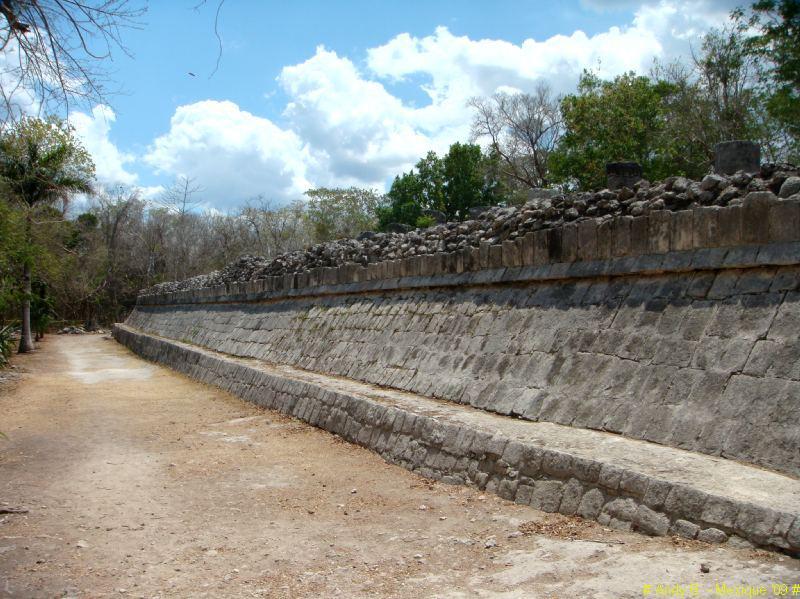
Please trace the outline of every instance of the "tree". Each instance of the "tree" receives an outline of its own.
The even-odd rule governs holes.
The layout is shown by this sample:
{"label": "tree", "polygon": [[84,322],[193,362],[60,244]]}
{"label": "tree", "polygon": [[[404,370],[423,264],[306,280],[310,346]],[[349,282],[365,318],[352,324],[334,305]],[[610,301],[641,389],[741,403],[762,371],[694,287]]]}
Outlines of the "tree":
{"label": "tree", "polygon": [[488,98],[473,98],[469,103],[475,110],[472,126],[472,135],[475,140],[488,139],[490,149],[500,160],[502,174],[517,185],[526,188],[537,188],[546,187],[550,184],[549,157],[561,137],[563,125],[558,98],[554,96],[550,87],[544,83],[540,83],[532,94],[524,93],[498,93]]}
{"label": "tree", "polygon": [[612,161],[632,160],[641,164],[646,175],[658,177],[664,174],[654,159],[653,150],[663,125],[660,90],[646,77],[631,72],[618,76],[612,81],[603,81],[593,74],[585,71],[579,81],[577,93],[564,97],[561,104],[564,121],[565,132],[556,151],[551,155],[550,164],[555,178],[562,182],[576,181],[582,189],[597,188],[605,185],[605,163]]}
{"label": "tree", "polygon": [[656,63],[651,75],[661,96],[664,123],[654,148],[664,169],[696,178],[705,174],[714,158],[714,146],[719,142],[734,139],[750,139],[758,141],[768,156],[775,158],[776,138],[774,125],[766,115],[761,96],[756,90],[758,65],[757,60],[746,52],[744,38],[737,30],[723,29],[710,31],[705,35],[699,52],[693,52],[690,63],[675,62],[665,65]]}
{"label": "tree", "polygon": [[795,159],[800,151],[800,71],[800,0],[759,0],[753,4],[749,16],[742,9],[734,11],[733,15],[739,26],[740,31],[746,35],[756,31],[746,41],[746,51],[761,60],[764,66],[759,73],[762,93],[765,94],[768,113],[784,126],[791,140],[790,152],[794,152]]}
{"label": "tree", "polygon": [[468,217],[470,207],[498,203],[501,186],[497,178],[496,160],[483,155],[479,146],[474,144],[462,144],[457,142],[451,145],[447,154],[442,159],[434,152],[430,152],[415,165],[417,169],[396,177],[386,197],[386,201],[377,208],[379,227],[382,231],[391,223],[399,223],[414,226],[429,226],[431,220],[424,215],[426,211],[442,212],[448,220],[463,220]]}
{"label": "tree", "polygon": [[373,230],[377,225],[375,212],[383,197],[375,190],[352,187],[346,189],[320,187],[304,192],[308,199],[306,210],[306,217],[314,242],[319,243],[342,238],[352,238],[364,231]]}
{"label": "tree", "polygon": [[68,109],[70,101],[103,102],[105,94],[104,69],[113,52],[118,50],[125,51],[120,38],[121,29],[136,26],[147,7],[128,0],[1,0],[0,5],[0,49],[4,57],[0,78],[0,121],[14,120],[23,114],[48,112],[65,105]]}
{"label": "tree", "polygon": [[45,214],[60,202],[63,212],[71,196],[78,192],[90,192],[94,173],[94,165],[88,153],[74,136],[69,125],[54,117],[44,120],[26,117],[0,134],[0,184],[6,196],[24,212],[24,231],[22,235],[22,332],[19,351],[26,352],[34,349],[30,317],[32,274],[34,262],[33,230],[37,214]]}
{"label": "tree", "polygon": [[485,185],[483,166],[485,159],[478,145],[470,144],[463,144],[456,142],[450,146],[448,153],[443,160],[444,182],[443,202],[441,208],[448,220],[464,220],[469,214],[469,209],[488,202],[489,190]]}

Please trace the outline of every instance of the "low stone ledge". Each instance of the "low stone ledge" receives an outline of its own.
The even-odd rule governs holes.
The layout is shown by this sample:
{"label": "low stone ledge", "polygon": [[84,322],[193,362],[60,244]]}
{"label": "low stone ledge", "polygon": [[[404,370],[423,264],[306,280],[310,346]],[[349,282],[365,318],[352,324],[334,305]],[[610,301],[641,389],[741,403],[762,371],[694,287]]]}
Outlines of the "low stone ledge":
{"label": "low stone ledge", "polygon": [[653,535],[673,534],[713,542],[747,543],[800,556],[800,480],[739,463],[608,434],[545,423],[524,422],[449,403],[283,366],[272,366],[253,360],[235,358],[188,344],[144,334],[124,325],[115,325],[114,337],[142,357],[171,367],[198,380],[216,386],[262,406],[286,413],[376,451],[388,461],[448,483],[473,485],[519,503],[525,503],[545,511],[580,515],[616,529],[634,530]]}

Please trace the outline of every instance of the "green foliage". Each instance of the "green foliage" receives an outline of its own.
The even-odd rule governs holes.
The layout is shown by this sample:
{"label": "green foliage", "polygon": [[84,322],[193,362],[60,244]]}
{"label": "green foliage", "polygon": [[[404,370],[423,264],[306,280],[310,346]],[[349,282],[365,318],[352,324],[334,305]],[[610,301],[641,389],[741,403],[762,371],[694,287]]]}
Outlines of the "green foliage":
{"label": "green foliage", "polygon": [[4,367],[8,365],[14,347],[15,341],[13,337],[13,333],[15,328],[13,325],[6,325],[4,326],[0,326],[0,367]]}
{"label": "green foliage", "polygon": [[14,303],[16,294],[16,264],[18,257],[18,251],[21,245],[20,234],[22,230],[19,212],[14,210],[8,203],[0,198],[0,314],[5,313],[10,306]]}
{"label": "green foliage", "polygon": [[499,203],[501,186],[498,177],[497,158],[484,156],[478,145],[454,143],[442,159],[434,152],[430,152],[415,165],[416,169],[395,178],[385,202],[377,210],[379,229],[384,230],[389,223],[398,223],[416,226],[434,221],[422,213],[427,209],[443,212],[448,220],[464,220],[468,216],[470,207]]}
{"label": "green foliage", "polygon": [[364,231],[373,230],[376,226],[376,209],[383,197],[374,190],[352,187],[345,189],[324,187],[309,190],[304,194],[309,198],[306,210],[306,218],[311,228],[313,240],[318,243],[346,237],[354,237]]}
{"label": "green foliage", "polygon": [[431,216],[425,215],[421,215],[423,216],[418,217],[415,223],[415,228],[427,228],[435,225],[437,221]]}
{"label": "green foliage", "polygon": [[[11,205],[22,211],[24,218],[23,232],[16,249],[17,259],[23,268],[20,287],[23,312],[20,352],[33,350],[33,342],[30,318],[32,272],[36,257],[42,255],[45,245],[36,243],[36,215],[44,216],[47,223],[53,216],[60,217],[73,192],[90,192],[94,173],[94,166],[89,154],[74,136],[72,128],[66,122],[54,117],[43,119],[26,117],[0,132],[0,192],[9,200]],[[62,211],[56,211],[54,205],[60,203]]]}
{"label": "green foliage", "polygon": [[94,175],[94,165],[89,154],[74,136],[72,128],[65,122],[55,117],[44,119],[26,117],[0,135],[0,183],[10,199],[31,208],[38,205],[68,200],[69,194],[77,192],[89,192]]}
{"label": "green foliage", "polygon": [[640,163],[648,176],[658,176],[665,173],[652,152],[663,126],[661,102],[663,91],[649,79],[631,72],[617,77],[612,81],[603,81],[591,73],[585,71],[579,82],[577,93],[563,98],[561,106],[565,127],[565,133],[557,149],[550,157],[551,170],[555,180],[566,183],[574,179],[580,187],[585,189],[602,187],[605,183],[605,166],[606,162],[631,160]]}
{"label": "green foliage", "polygon": [[798,159],[800,140],[800,0],[759,0],[752,5],[749,17],[741,9],[734,12],[734,16],[738,22],[741,32],[757,32],[747,39],[747,52],[761,59],[763,66],[760,73],[761,90],[766,99],[766,106],[770,115],[784,126],[790,139],[788,143],[792,145],[789,151],[794,153],[793,159]]}
{"label": "green foliage", "polygon": [[31,309],[30,314],[32,330],[36,333],[37,337],[42,337],[55,316],[54,299],[47,294],[47,285],[42,281],[36,281],[33,285],[33,293],[31,299]]}

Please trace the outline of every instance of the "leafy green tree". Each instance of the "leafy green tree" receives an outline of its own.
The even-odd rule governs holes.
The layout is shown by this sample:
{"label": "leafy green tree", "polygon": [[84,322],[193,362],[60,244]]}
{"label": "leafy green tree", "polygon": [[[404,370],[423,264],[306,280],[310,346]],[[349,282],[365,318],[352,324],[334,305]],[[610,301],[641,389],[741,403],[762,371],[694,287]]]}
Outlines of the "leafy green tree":
{"label": "leafy green tree", "polygon": [[485,203],[488,191],[484,184],[484,167],[485,159],[478,144],[462,144],[457,142],[451,146],[443,162],[445,185],[443,202],[441,208],[449,220],[464,220],[468,214],[470,208]]}
{"label": "leafy green tree", "polygon": [[584,72],[579,81],[577,93],[564,97],[561,103],[565,132],[557,148],[550,156],[551,173],[556,181],[569,182],[573,180],[583,189],[605,186],[605,163],[613,161],[633,160],[641,164],[646,174],[650,176],[662,174],[652,152],[663,126],[661,90],[646,77],[637,75],[633,72],[618,76],[612,81],[604,81],[592,73]]}
{"label": "leafy green tree", "polygon": [[396,176],[384,202],[376,209],[380,230],[385,230],[390,223],[397,223],[416,226],[426,207],[423,202],[425,195],[423,183],[420,177],[413,171]]}
{"label": "leafy green tree", "polygon": [[14,301],[16,289],[16,259],[20,244],[19,235],[21,230],[20,223],[20,214],[18,210],[14,210],[10,204],[0,199],[0,316],[6,313]]}
{"label": "leafy green tree", "polygon": [[443,213],[448,220],[464,220],[468,216],[470,208],[480,205],[495,204],[501,200],[500,193],[502,186],[498,178],[500,173],[496,156],[485,157],[477,144],[462,144],[457,142],[451,145],[447,154],[442,159],[431,151],[415,165],[417,169],[396,177],[384,203],[377,209],[379,228],[384,229],[390,223],[399,223],[414,226],[429,226],[433,220],[425,215],[425,211],[433,210]]}
{"label": "leafy green tree", "polygon": [[747,41],[747,51],[763,61],[764,66],[760,74],[761,89],[766,97],[766,103],[769,114],[784,126],[789,137],[794,159],[797,160],[800,142],[800,0],[759,0],[752,5],[749,15],[740,9],[734,12],[734,17],[738,22],[741,31],[746,34],[756,31]]}
{"label": "leafy green tree", "polygon": [[94,165],[88,153],[74,136],[71,127],[59,119],[52,117],[45,120],[34,118],[24,118],[0,133],[0,185],[6,198],[23,212],[24,218],[21,246],[19,255],[22,263],[22,332],[19,351],[26,352],[34,349],[31,325],[32,274],[37,250],[34,244],[34,231],[37,215],[52,212],[53,207],[60,204],[63,210],[73,193],[90,192],[94,173]]}
{"label": "leafy green tree", "polygon": [[313,240],[318,243],[337,239],[357,236],[360,232],[372,230],[376,227],[376,209],[382,198],[375,190],[352,187],[346,189],[321,187],[304,192],[308,199],[306,211],[306,218],[310,226]]}

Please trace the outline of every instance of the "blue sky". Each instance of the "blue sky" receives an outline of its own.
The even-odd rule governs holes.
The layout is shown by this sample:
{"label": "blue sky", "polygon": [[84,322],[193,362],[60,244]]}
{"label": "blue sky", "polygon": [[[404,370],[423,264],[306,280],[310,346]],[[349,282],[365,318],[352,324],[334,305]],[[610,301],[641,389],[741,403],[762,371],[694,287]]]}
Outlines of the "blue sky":
{"label": "blue sky", "polygon": [[407,169],[429,149],[444,151],[451,142],[467,140],[471,113],[465,103],[469,98],[503,89],[528,91],[544,80],[560,93],[570,92],[582,68],[594,68],[609,77],[629,69],[647,71],[654,58],[665,60],[685,53],[709,27],[721,24],[736,2],[729,0],[666,0],[634,2],[623,0],[582,0],[555,2],[408,1],[402,2],[332,1],[258,2],[251,0],[225,0],[218,25],[224,49],[218,70],[211,76],[219,52],[213,29],[217,0],[210,0],[195,11],[196,0],[153,1],[140,29],[123,32],[132,59],[118,52],[110,66],[112,84],[123,91],[110,97],[108,106],[83,106],[70,117],[96,161],[100,184],[140,186],[144,195],[153,196],[178,176],[192,176],[203,189],[204,206],[229,211],[258,194],[278,204],[302,197],[303,190],[316,185],[360,185],[383,189],[395,174]]}

